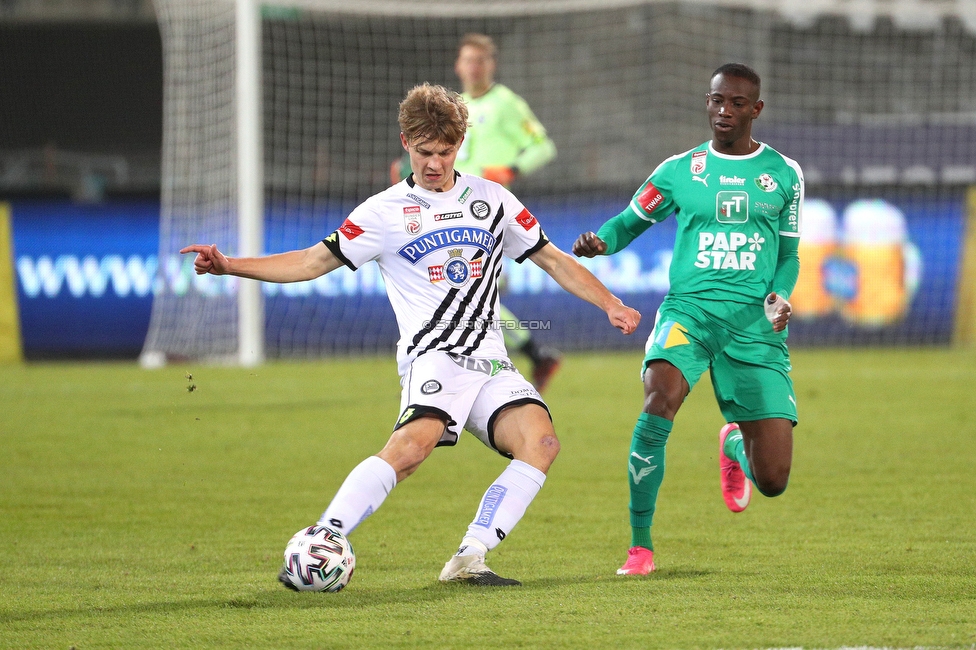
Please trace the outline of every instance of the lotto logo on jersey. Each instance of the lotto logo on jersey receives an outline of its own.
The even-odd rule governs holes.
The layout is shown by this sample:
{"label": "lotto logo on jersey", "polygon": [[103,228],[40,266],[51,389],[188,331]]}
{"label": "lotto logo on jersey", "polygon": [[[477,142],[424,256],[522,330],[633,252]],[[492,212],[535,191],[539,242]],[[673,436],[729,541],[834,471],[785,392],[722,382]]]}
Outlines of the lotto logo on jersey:
{"label": "lotto logo on jersey", "polygon": [[406,232],[413,235],[418,234],[422,228],[421,211],[420,206],[409,206],[403,208],[404,224]]}
{"label": "lotto logo on jersey", "polygon": [[457,219],[463,218],[463,213],[460,211],[451,211],[453,212],[440,213],[434,215],[434,221],[441,221]]}
{"label": "lotto logo on jersey", "polygon": [[691,165],[690,170],[693,175],[698,175],[705,171],[707,158],[707,151],[700,151],[692,154]]}
{"label": "lotto logo on jersey", "polygon": [[364,230],[352,222],[347,218],[338,229],[348,240],[352,240],[364,233]]}
{"label": "lotto logo on jersey", "polygon": [[647,182],[644,188],[638,196],[637,202],[644,211],[649,214],[653,212],[664,200],[664,198],[660,191],[651,183]]}
{"label": "lotto logo on jersey", "polygon": [[515,219],[525,230],[529,230],[538,223],[536,219],[527,209],[524,209]]}
{"label": "lotto logo on jersey", "polygon": [[729,191],[719,191],[716,195],[716,220],[720,223],[727,223],[738,224],[747,222],[749,217],[749,196],[747,192],[743,191],[727,190]]}

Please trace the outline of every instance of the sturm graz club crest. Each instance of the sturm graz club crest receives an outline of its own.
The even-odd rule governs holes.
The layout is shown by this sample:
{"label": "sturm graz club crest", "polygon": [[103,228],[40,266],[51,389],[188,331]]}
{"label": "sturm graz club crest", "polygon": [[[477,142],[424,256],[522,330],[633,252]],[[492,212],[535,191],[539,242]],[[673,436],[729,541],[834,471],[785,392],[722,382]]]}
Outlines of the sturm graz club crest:
{"label": "sturm graz club crest", "polygon": [[472,202],[470,208],[472,215],[479,220],[484,220],[490,215],[491,209],[488,203],[480,199]]}
{"label": "sturm graz club crest", "polygon": [[429,278],[431,282],[446,281],[451,287],[458,288],[467,284],[470,279],[481,277],[482,273],[482,264],[481,259],[470,261],[464,258],[462,248],[448,249],[448,260],[442,265],[428,267]]}

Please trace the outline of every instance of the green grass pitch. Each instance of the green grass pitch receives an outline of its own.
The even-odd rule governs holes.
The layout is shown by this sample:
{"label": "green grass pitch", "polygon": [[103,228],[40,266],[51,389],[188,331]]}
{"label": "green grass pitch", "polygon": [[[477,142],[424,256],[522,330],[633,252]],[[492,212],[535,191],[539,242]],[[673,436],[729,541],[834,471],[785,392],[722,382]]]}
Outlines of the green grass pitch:
{"label": "green grass pitch", "polygon": [[718,490],[717,432],[722,422],[705,377],[676,418],[654,530],[659,572],[644,578],[615,576],[629,545],[626,468],[629,436],[641,402],[637,353],[570,355],[547,395],[563,447],[545,486],[518,527],[489,558],[490,567],[524,581],[524,587],[490,590],[437,583],[437,576],[474,514],[479,498],[506,463],[468,435],[455,448],[440,449],[352,535],[359,561],[351,585],[340,594],[292,593],[274,580],[290,534],[315,521],[351,467],[383,446],[397,413],[399,388],[392,358],[270,364],[254,370],[181,365],[148,372],[127,364],[41,364],[0,368],[0,648],[262,647],[315,648],[567,648],[976,647],[976,353],[953,350],[805,350],[793,352],[800,416],[790,488],[775,500],[756,496],[746,513],[728,513]]}

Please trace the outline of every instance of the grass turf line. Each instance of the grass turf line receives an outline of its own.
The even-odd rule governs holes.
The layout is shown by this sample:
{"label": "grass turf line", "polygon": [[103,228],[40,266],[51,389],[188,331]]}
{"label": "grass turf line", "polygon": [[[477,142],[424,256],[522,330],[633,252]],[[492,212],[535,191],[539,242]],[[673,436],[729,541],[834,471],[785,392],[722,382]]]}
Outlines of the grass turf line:
{"label": "grass turf line", "polygon": [[677,417],[655,524],[658,574],[637,579],[614,576],[628,546],[626,460],[630,434],[641,400],[637,353],[570,355],[546,396],[563,446],[545,487],[519,526],[488,560],[497,572],[523,580],[523,588],[487,591],[436,583],[437,573],[457,545],[483,491],[506,463],[468,435],[453,449],[439,449],[352,537],[358,556],[357,573],[341,594],[293,594],[274,582],[289,535],[316,519],[351,467],[384,444],[397,411],[399,385],[390,359],[350,359],[311,363],[274,363],[258,369],[174,367],[148,372],[127,364],[42,364],[0,368],[0,648],[190,647],[581,647],[687,648],[888,646],[970,647],[976,644],[976,543],[971,531],[976,512],[976,392],[976,355],[955,350],[795,350],[794,378],[800,409],[791,486],[776,500],[757,496],[747,512],[734,516],[725,509],[718,489],[717,432],[722,422],[705,376]]}

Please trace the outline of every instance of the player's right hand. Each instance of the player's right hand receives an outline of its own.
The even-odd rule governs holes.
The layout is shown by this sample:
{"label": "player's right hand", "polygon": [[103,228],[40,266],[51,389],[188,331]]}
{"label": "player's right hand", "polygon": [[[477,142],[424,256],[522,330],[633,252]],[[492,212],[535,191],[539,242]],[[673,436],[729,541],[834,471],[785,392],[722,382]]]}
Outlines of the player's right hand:
{"label": "player's right hand", "polygon": [[638,311],[623,304],[611,309],[608,313],[608,317],[614,326],[626,335],[633,333],[637,328],[641,319],[641,315]]}
{"label": "player's right hand", "polygon": [[215,244],[210,245],[194,245],[188,246],[180,250],[180,254],[197,253],[194,263],[195,272],[199,275],[210,273],[216,275],[223,275],[228,273],[229,265],[228,259],[218,250]]}
{"label": "player's right hand", "polygon": [[774,332],[781,332],[786,328],[792,313],[792,308],[791,303],[781,296],[774,292],[771,292],[764,301],[764,309],[766,318],[772,324]]}
{"label": "player's right hand", "polygon": [[606,243],[593,232],[589,231],[581,234],[572,247],[572,252],[578,257],[584,257],[591,258],[605,253],[607,249]]}

